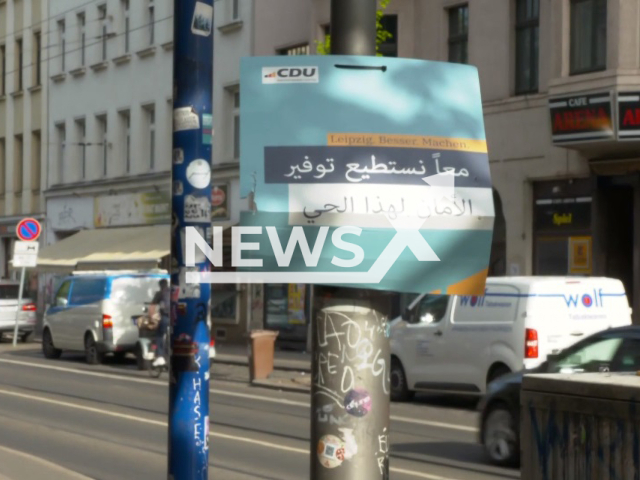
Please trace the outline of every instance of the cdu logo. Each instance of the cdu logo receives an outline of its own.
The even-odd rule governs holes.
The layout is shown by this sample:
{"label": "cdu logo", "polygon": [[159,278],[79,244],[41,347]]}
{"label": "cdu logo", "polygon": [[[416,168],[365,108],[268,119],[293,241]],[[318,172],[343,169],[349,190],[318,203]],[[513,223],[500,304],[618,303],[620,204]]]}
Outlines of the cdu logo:
{"label": "cdu logo", "polygon": [[262,67],[262,84],[287,83],[319,83],[319,71],[318,67],[312,66],[308,67]]}

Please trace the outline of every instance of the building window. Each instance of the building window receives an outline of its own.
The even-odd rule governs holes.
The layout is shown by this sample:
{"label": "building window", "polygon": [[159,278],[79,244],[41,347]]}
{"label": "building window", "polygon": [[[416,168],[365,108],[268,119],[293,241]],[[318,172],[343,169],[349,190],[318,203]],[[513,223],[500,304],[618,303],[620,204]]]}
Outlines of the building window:
{"label": "building window", "polygon": [[97,117],[97,121],[100,139],[101,149],[101,171],[103,176],[106,177],[108,172],[107,169],[108,165],[107,160],[107,149],[108,145],[107,138],[107,115],[102,115]]}
{"label": "building window", "polygon": [[64,181],[65,152],[66,134],[65,123],[61,123],[56,125],[57,147],[58,173],[58,183],[63,183]]}
{"label": "building window", "polygon": [[129,15],[130,11],[129,6],[129,0],[122,0],[122,5],[124,16],[124,52],[127,53],[129,52],[130,40],[130,19]]}
{"label": "building window", "polygon": [[449,62],[468,64],[468,38],[469,16],[468,5],[461,6],[449,9],[448,13],[449,19],[449,39],[448,37],[449,53],[448,58]]}
{"label": "building window", "polygon": [[86,58],[86,45],[85,16],[84,12],[77,15],[78,28],[80,48],[80,66],[84,66]]}
{"label": "building window", "polygon": [[155,42],[155,11],[154,4],[153,0],[149,0],[148,5],[148,13],[149,35],[149,45],[153,45]]}
{"label": "building window", "polygon": [[87,161],[86,152],[86,124],[84,119],[79,119],[75,121],[76,125],[76,136],[79,149],[80,175],[80,177],[83,181],[86,177],[86,165]]}
{"label": "building window", "polygon": [[101,57],[102,61],[107,61],[107,41],[108,37],[107,28],[107,9],[106,5],[99,5],[98,8],[98,17],[100,21],[101,25]]}
{"label": "building window", "polygon": [[14,170],[14,193],[22,193],[23,187],[23,139],[22,135],[14,135],[14,160],[13,164]]}
{"label": "building window", "polygon": [[34,75],[33,83],[36,87],[41,85],[41,61],[42,63],[41,54],[41,32],[37,31],[39,32],[34,32],[33,49],[33,57],[35,60],[35,64],[33,69]]}
{"label": "building window", "polygon": [[16,91],[23,91],[23,43],[22,39],[16,39],[16,50],[15,54],[16,58],[16,66],[15,64],[16,72]]}
{"label": "building window", "polygon": [[124,150],[123,155],[125,166],[125,173],[130,173],[131,169],[131,126],[130,111],[124,111],[120,113],[123,142],[122,144]]}
{"label": "building window", "polygon": [[4,96],[6,93],[6,49],[5,45],[0,45],[0,96]]}
{"label": "building window", "polygon": [[383,31],[389,32],[390,36],[383,41],[378,47],[378,52],[386,57],[398,57],[398,15],[384,15],[380,21]]}
{"label": "building window", "polygon": [[150,170],[153,170],[155,167],[155,146],[156,142],[155,140],[156,136],[155,129],[155,109],[154,105],[148,105],[145,109],[147,119],[148,137],[148,146],[149,162]]}
{"label": "building window", "polygon": [[538,91],[539,20],[539,0],[517,0],[516,9],[516,79],[515,86],[516,94],[524,94]]}
{"label": "building window", "polygon": [[240,155],[240,93],[238,89],[234,89],[231,93],[233,100],[233,107],[232,111],[233,121],[233,159],[239,159]]}
{"label": "building window", "polygon": [[602,70],[606,69],[607,27],[607,11],[606,0],[571,0],[571,33],[570,56],[570,71],[572,75]]}
{"label": "building window", "polygon": [[231,0],[232,6],[232,20],[238,20],[239,18],[239,0]]}
{"label": "building window", "polygon": [[60,54],[60,58],[61,72],[65,72],[65,57],[66,53],[65,36],[65,21],[61,19],[58,23],[58,41]]}
{"label": "building window", "polygon": [[4,196],[5,192],[7,175],[6,150],[5,138],[0,138],[0,196]]}
{"label": "building window", "polygon": [[31,154],[31,190],[36,192],[40,190],[41,176],[41,131],[32,131]]}
{"label": "building window", "polygon": [[310,55],[310,49],[309,44],[303,44],[301,45],[293,46],[288,48],[280,49],[277,52],[278,55],[290,56],[305,55]]}

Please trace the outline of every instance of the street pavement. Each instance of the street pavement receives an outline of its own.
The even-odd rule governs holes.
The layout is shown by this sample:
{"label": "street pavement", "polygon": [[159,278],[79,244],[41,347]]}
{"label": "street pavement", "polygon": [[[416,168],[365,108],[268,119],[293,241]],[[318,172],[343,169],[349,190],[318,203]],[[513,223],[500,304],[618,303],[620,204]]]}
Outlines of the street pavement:
{"label": "street pavement", "polygon": [[[54,361],[44,359],[37,344],[21,345],[15,351],[9,343],[0,343],[0,479],[29,480],[36,478],[83,478],[71,472],[98,480],[134,479],[139,480],[166,478],[166,435],[168,388],[166,376],[156,379],[136,370],[133,359],[93,367],[84,363],[82,355],[66,354]],[[249,385],[247,366],[215,363],[212,370],[210,408],[210,479],[223,480],[267,479],[276,480],[297,480],[309,478],[309,394],[261,388]],[[463,480],[516,479],[520,477],[518,470],[496,468],[487,464],[477,440],[477,415],[472,402],[445,398],[420,397],[413,403],[392,405],[391,452],[391,480]],[[45,469],[48,465],[56,476],[36,475],[29,468]]]}

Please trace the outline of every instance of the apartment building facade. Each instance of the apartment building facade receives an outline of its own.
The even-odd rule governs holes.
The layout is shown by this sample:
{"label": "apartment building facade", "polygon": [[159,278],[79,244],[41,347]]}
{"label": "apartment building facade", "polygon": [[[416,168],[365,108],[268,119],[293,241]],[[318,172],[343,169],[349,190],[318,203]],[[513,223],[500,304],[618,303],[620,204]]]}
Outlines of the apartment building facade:
{"label": "apartment building facade", "polygon": [[[496,221],[490,275],[604,275],[622,279],[635,311],[640,313],[640,296],[634,293],[640,286],[640,161],[637,153],[640,134],[640,39],[637,24],[640,19],[640,0],[615,0],[392,0],[385,12],[384,24],[393,32],[393,39],[379,50],[385,55],[473,64],[479,69],[496,209]],[[329,30],[330,0],[291,3],[286,0],[265,2],[251,2],[250,20],[253,30],[246,29],[245,18],[219,25],[219,42],[234,43],[238,49],[229,55],[303,55],[316,53],[318,43]],[[309,316],[309,285],[265,285],[263,290],[251,292],[253,318],[255,322],[302,339]],[[238,80],[231,56],[228,83]]]}
{"label": "apartment building facade", "polygon": [[11,268],[10,261],[16,236],[16,225],[19,220],[27,216],[43,220],[45,207],[43,193],[46,187],[46,159],[48,144],[46,123],[47,89],[47,65],[46,58],[48,50],[47,0],[0,0],[0,279],[16,278],[18,272]]}

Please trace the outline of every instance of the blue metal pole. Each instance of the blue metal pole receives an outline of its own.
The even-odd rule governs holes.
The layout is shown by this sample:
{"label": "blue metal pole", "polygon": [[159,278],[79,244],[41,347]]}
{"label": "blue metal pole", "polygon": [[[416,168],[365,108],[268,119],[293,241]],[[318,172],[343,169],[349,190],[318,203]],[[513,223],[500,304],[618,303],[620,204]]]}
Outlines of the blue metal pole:
{"label": "blue metal pole", "polygon": [[[174,480],[208,479],[209,387],[209,320],[211,289],[209,284],[185,284],[185,272],[184,232],[187,226],[197,227],[210,244],[212,243],[211,214],[211,168],[213,44],[213,0],[175,0],[174,17],[172,201],[171,288],[170,365],[168,478]],[[196,269],[207,272],[209,268],[206,258],[196,257]]]}

